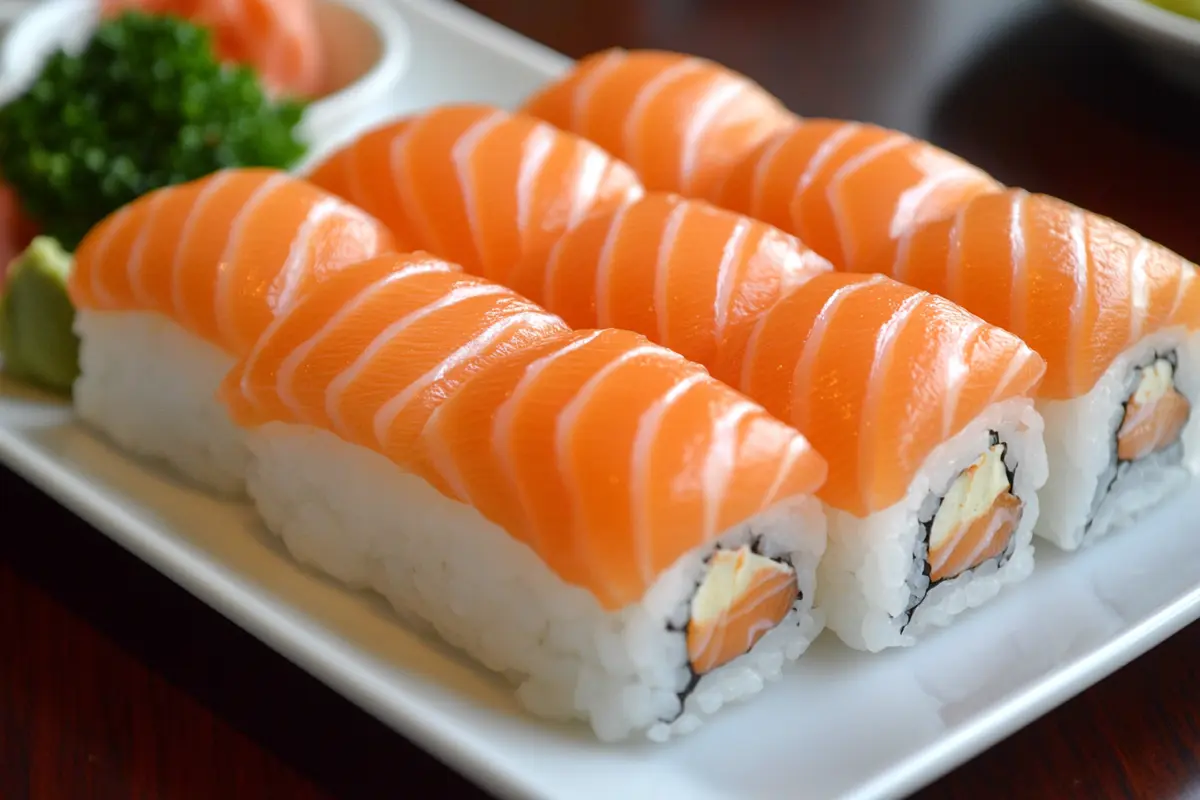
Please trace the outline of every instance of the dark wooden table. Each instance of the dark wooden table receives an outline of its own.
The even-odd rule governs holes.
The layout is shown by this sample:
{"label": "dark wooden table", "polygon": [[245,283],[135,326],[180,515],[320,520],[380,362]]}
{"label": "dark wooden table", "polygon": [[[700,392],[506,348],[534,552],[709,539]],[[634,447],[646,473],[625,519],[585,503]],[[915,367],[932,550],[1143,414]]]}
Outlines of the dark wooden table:
{"label": "dark wooden table", "polygon": [[[412,796],[483,797],[480,792],[229,623],[7,472],[0,472],[0,798],[304,798]],[[609,45],[670,48],[713,57],[758,79],[802,115],[858,118],[896,127],[951,148],[1011,183],[1055,194],[1120,219],[1199,260],[1200,104],[1144,73],[1109,36],[1050,2],[989,0],[471,0],[477,10],[575,57]],[[1198,623],[920,794],[924,797],[1170,798],[1200,796],[1200,627]]]}

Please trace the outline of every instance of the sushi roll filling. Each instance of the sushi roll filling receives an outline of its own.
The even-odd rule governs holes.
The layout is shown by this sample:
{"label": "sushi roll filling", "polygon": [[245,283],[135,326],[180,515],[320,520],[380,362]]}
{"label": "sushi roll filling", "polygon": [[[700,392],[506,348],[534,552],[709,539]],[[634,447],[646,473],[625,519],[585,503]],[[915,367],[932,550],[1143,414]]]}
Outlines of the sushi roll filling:
{"label": "sushi roll filling", "polygon": [[1189,401],[1178,389],[1175,382],[1179,355],[1173,350],[1164,354],[1156,353],[1143,365],[1134,370],[1131,377],[1132,390],[1123,404],[1113,430],[1112,461],[1102,477],[1094,499],[1086,528],[1090,529],[1104,500],[1136,463],[1157,456],[1168,461],[1178,461],[1182,455],[1181,451],[1172,455],[1167,452],[1175,448],[1190,417],[1191,407]]}
{"label": "sushi roll filling", "polygon": [[1007,466],[1008,447],[996,431],[989,431],[989,446],[973,463],[957,475],[943,496],[930,495],[925,504],[929,511],[921,516],[922,533],[915,556],[920,574],[914,582],[912,598],[905,612],[908,621],[933,587],[958,577],[995,559],[1000,567],[1012,554],[1013,535],[1020,522],[1024,502],[1013,493],[1016,468]]}
{"label": "sushi roll filling", "polygon": [[1177,389],[1173,380],[1178,357],[1173,352],[1165,356],[1156,356],[1152,363],[1138,369],[1138,379],[1136,388],[1124,405],[1124,412],[1116,434],[1116,449],[1118,462],[1132,462],[1167,448],[1177,440],[1190,414],[1190,406],[1186,398]]}
{"label": "sushi roll filling", "polygon": [[716,548],[705,560],[704,570],[686,606],[687,620],[683,626],[667,625],[669,630],[683,633],[686,644],[689,679],[679,695],[681,703],[692,693],[703,677],[750,651],[765,634],[783,623],[803,595],[795,568],[785,557],[768,556],[762,552],[762,537],[757,537],[754,541],[735,548]]}

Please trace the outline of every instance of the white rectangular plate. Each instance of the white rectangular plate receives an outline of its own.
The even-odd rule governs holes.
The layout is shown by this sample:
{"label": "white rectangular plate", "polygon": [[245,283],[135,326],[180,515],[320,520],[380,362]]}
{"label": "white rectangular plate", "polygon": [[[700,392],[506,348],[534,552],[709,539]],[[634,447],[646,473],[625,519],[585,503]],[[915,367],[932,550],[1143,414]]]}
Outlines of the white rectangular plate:
{"label": "white rectangular plate", "polygon": [[[0,381],[0,458],[75,513],[336,690],[491,790],[505,797],[649,800],[657,796],[710,800],[753,798],[877,798],[904,795],[939,776],[1111,672],[1200,616],[1200,495],[1194,488],[1126,532],[1070,558],[1040,544],[1034,577],[913,649],[874,656],[847,651],[829,636],[822,637],[797,668],[750,703],[729,707],[699,732],[664,746],[602,746],[580,728],[548,725],[521,714],[506,685],[447,648],[406,631],[377,598],[352,593],[297,566],[258,524],[250,508],[222,503],[180,486],[153,467],[127,458],[74,422],[70,407]],[[453,100],[479,100],[511,107],[568,61],[463,9],[435,0],[404,0],[417,50],[395,112]]]}

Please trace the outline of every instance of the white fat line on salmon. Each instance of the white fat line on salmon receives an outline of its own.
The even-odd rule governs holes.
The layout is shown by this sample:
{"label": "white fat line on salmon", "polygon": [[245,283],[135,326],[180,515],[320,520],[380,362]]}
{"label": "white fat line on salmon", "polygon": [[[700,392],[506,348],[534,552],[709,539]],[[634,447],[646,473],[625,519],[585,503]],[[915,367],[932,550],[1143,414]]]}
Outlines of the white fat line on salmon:
{"label": "white fat line on salmon", "polygon": [[[479,200],[471,171],[472,165],[469,160],[474,156],[482,142],[508,117],[502,111],[494,111],[470,127],[451,148],[451,156],[474,250],[482,264],[485,254],[484,244],[481,240],[479,225]],[[439,251],[447,251],[446,243],[438,241]]]}
{"label": "white fat line on salmon", "polygon": [[703,541],[717,538],[720,513],[725,501],[736,458],[740,424],[747,416],[756,412],[759,407],[748,401],[740,401],[721,416],[714,425],[713,437],[702,473],[702,482],[704,489],[704,522]]}
{"label": "white fat line on salmon", "polygon": [[504,294],[509,291],[495,284],[469,284],[455,288],[437,300],[411,312],[391,324],[368,344],[352,363],[336,376],[326,388],[325,397],[326,411],[330,418],[334,431],[345,437],[350,433],[344,422],[340,409],[342,395],[384,347],[414,324],[434,314],[475,297]]}
{"label": "white fat line on salmon", "polygon": [[777,297],[781,298],[818,275],[833,271],[832,264],[814,251],[810,250],[796,237],[777,230],[772,230],[764,233],[760,239],[759,252],[768,251],[767,261],[777,262],[779,267],[779,287]]}
{"label": "white fat line on salmon", "polygon": [[553,147],[556,137],[555,130],[545,123],[538,123],[531,131],[523,143],[517,185],[517,222],[518,230],[523,238],[529,227],[531,214],[533,190],[544,168],[545,163]]}
{"label": "white fat line on salmon", "polygon": [[671,254],[674,249],[683,223],[687,215],[688,205],[681,203],[674,207],[668,217],[667,222],[658,247],[653,286],[653,302],[657,331],[657,341],[665,346],[669,343],[669,292]]}
{"label": "white fat line on salmon", "polygon": [[[928,149],[919,143],[920,149],[910,161],[921,161],[923,156],[932,163],[925,165],[920,165],[925,173],[921,180],[903,191],[898,198],[892,218],[889,224],[889,234],[891,238],[898,238],[910,230],[916,224],[925,203],[946,185],[959,183],[970,184],[979,181],[978,170],[961,165],[949,166],[943,158],[928,159]],[[945,167],[935,172],[932,170],[938,166]]]}
{"label": "white fat line on salmon", "polygon": [[127,276],[133,297],[147,308],[151,308],[156,304],[146,290],[142,278],[144,274],[144,259],[147,245],[151,237],[158,230],[158,218],[166,202],[170,199],[176,199],[177,191],[173,187],[156,191],[147,201],[149,206],[139,232],[131,249],[127,262]]}
{"label": "white fat line on salmon", "polygon": [[888,136],[865,149],[849,159],[837,169],[826,185],[825,199],[833,213],[843,257],[850,257],[849,249],[852,244],[847,228],[853,220],[847,218],[846,210],[837,201],[837,194],[843,183],[854,174],[888,153],[913,143],[911,138],[890,131]]}
{"label": "white fat line on salmon", "polygon": [[735,264],[739,263],[738,256],[745,247],[750,223],[745,218],[739,218],[732,232],[725,242],[722,251],[722,258],[718,268],[714,304],[715,341],[719,344],[725,331],[732,298],[735,274]]}
{"label": "white fat line on salmon", "polygon": [[171,267],[171,298],[173,311],[181,326],[186,328],[196,323],[189,311],[187,300],[184,294],[183,268],[186,263],[185,254],[192,252],[191,238],[200,232],[197,228],[198,220],[205,219],[208,205],[213,199],[228,183],[233,174],[232,170],[221,170],[209,177],[206,183],[198,194],[190,212],[183,225],[173,255]]}
{"label": "white fat line on salmon", "polygon": [[[596,267],[594,292],[596,313],[596,326],[601,327],[611,327],[611,270],[617,243],[620,239],[631,204],[622,204],[614,215],[599,255]],[[557,298],[551,299],[553,295],[552,289],[559,262],[557,258],[552,262],[552,268],[547,271],[544,288],[544,295],[549,305],[557,302]]]}
{"label": "white fat line on salmon", "polygon": [[267,302],[276,315],[291,303],[304,277],[312,271],[311,245],[316,232],[323,223],[332,218],[340,218],[352,223],[358,223],[352,234],[361,239],[368,252],[375,252],[377,236],[370,219],[361,212],[335,197],[325,197],[311,207],[289,248],[288,256],[268,291]]}
{"label": "white fat line on salmon", "polygon": [[1029,195],[1025,190],[1018,190],[1013,193],[1011,209],[1010,239],[1011,245],[1011,276],[1010,280],[1011,330],[1019,336],[1027,335],[1026,324],[1028,301],[1028,271],[1024,208]]}
{"label": "white fat line on salmon", "polygon": [[946,362],[946,389],[943,408],[943,421],[941,435],[943,440],[950,438],[953,431],[953,424],[958,408],[961,391],[970,373],[966,355],[969,344],[974,341],[983,328],[983,321],[976,319],[970,324],[963,326],[950,357]]}
{"label": "white fat line on salmon", "polygon": [[601,82],[612,72],[622,65],[627,56],[623,50],[609,50],[598,64],[594,65],[590,72],[580,81],[574,90],[571,105],[570,129],[582,135],[590,137],[590,132],[585,124],[587,120],[593,95]]}
{"label": "white fat line on salmon", "polygon": [[[517,471],[512,442],[514,418],[524,399],[547,367],[557,360],[585,347],[604,334],[603,330],[595,330],[528,364],[519,380],[507,399],[501,404],[494,415],[491,432],[494,452],[511,484],[516,485],[521,504],[525,508],[531,508],[533,501],[525,487],[516,479]],[[529,537],[538,536],[537,532],[530,530]],[[537,543],[537,549],[541,547],[541,539]]]}
{"label": "white fat line on salmon", "polygon": [[[293,392],[295,373],[317,346],[391,284],[422,274],[449,271],[445,262],[432,261],[408,266],[372,282],[328,318],[314,334],[294,348],[279,366],[275,382],[275,390],[281,402],[300,419],[313,421]],[[272,342],[279,329],[289,323],[291,316],[287,312],[274,318],[247,359],[242,375],[241,387],[243,394],[253,405],[262,407],[250,379],[256,368],[264,346]]]}
{"label": "white fat line on salmon", "polygon": [[424,206],[415,195],[416,182],[411,178],[415,171],[408,166],[412,156],[410,145],[417,135],[436,114],[435,111],[410,118],[390,144],[388,163],[391,178],[397,193],[396,198],[412,228],[412,235],[421,243],[431,243],[425,249],[436,251],[442,251],[442,243],[437,240],[434,227],[431,222]]}
{"label": "white fat line on salmon", "polygon": [[[793,140],[794,129],[779,132],[761,151],[754,169],[749,199],[750,206],[746,213],[752,217],[759,218],[763,217],[763,205],[762,200],[766,179],[773,169],[775,162],[787,144]],[[728,183],[729,175],[727,175],[724,183]],[[722,187],[722,196],[725,188]]]}
{"label": "white fat line on salmon", "polygon": [[690,193],[694,191],[693,180],[696,169],[696,165],[705,135],[721,112],[737,100],[747,88],[739,81],[729,81],[708,95],[696,110],[688,124],[684,134],[679,167],[681,192]]}
{"label": "white fat line on salmon", "polygon": [[811,393],[805,388],[811,385],[816,360],[824,342],[826,329],[836,315],[841,305],[850,295],[873,286],[885,278],[881,275],[871,275],[851,284],[840,287],[829,296],[815,319],[803,346],[792,375],[789,390],[791,401],[790,419],[801,429],[806,428],[809,422]]}
{"label": "white fat line on salmon", "polygon": [[638,543],[638,560],[639,576],[645,586],[654,585],[655,578],[652,567],[652,546],[654,540],[648,496],[650,485],[649,471],[652,461],[653,445],[657,442],[662,420],[668,410],[690,391],[704,381],[706,374],[697,373],[687,377],[672,387],[639,418],[631,452],[631,485],[632,489],[634,541]]}
{"label": "white fat line on salmon", "polygon": [[639,127],[651,102],[673,83],[698,70],[700,65],[695,59],[685,58],[671,65],[657,74],[637,91],[623,122],[621,137],[621,148],[627,163],[640,165],[640,144]]}
{"label": "white fat line on salmon", "polygon": [[1149,287],[1145,270],[1150,250],[1148,242],[1145,238],[1139,237],[1137,246],[1130,265],[1130,332],[1127,343],[1132,344],[1140,340],[1149,305]]}
{"label": "white fat line on salmon", "polygon": [[542,310],[521,312],[501,319],[479,332],[432,368],[412,382],[396,395],[387,401],[377,412],[374,418],[374,434],[379,444],[384,445],[389,430],[397,417],[417,396],[420,392],[444,380],[448,372],[456,367],[476,361],[487,348],[495,343],[509,330],[522,326],[535,327],[538,322],[549,322],[554,319]]}
{"label": "white fat line on salmon", "polygon": [[1174,320],[1181,306],[1186,295],[1188,286],[1195,277],[1195,272],[1194,268],[1190,270],[1185,268],[1185,264],[1180,259],[1178,272],[1179,279],[1174,300],[1166,318],[1168,320]]}
{"label": "white fat line on salmon", "polygon": [[[617,370],[636,359],[651,356],[664,358],[669,351],[654,345],[644,345],[632,348],[616,356],[593,374],[563,407],[555,421],[554,439],[555,443],[555,462],[561,466],[573,462],[570,434],[575,431],[579,417],[591,401],[599,387]],[[571,509],[571,519],[578,520],[580,516],[581,499],[575,482],[565,481]]]}
{"label": "white fat line on salmon", "polygon": [[116,302],[112,292],[103,284],[104,267],[109,258],[109,252],[116,234],[122,230],[129,222],[134,205],[133,202],[123,207],[113,215],[107,223],[100,240],[96,245],[92,261],[93,267],[90,277],[90,284],[92,292],[96,300],[96,306],[101,308],[115,306]]}
{"label": "white fat line on salmon", "polygon": [[963,244],[966,222],[967,204],[961,204],[955,213],[950,228],[949,238],[950,244],[947,255],[945,273],[946,296],[950,298],[961,298],[963,294]]}
{"label": "white fat line on salmon", "polygon": [[[777,469],[775,477],[766,492],[761,503],[761,507],[769,508],[780,499],[779,494],[796,461],[812,449],[807,440],[799,436],[795,436],[790,441]],[[827,473],[827,467],[825,467],[825,475],[821,479],[822,483]]]}
{"label": "white fat line on salmon", "polygon": [[240,210],[231,230],[221,257],[216,290],[214,294],[217,327],[220,338],[226,342],[237,341],[234,321],[230,317],[233,304],[229,301],[229,296],[234,290],[236,274],[234,258],[245,227],[254,217],[257,208],[267,201],[273,194],[291,180],[285,173],[276,173],[271,175],[257,187]]}
{"label": "white fat line on salmon", "polygon": [[877,406],[881,401],[881,389],[887,378],[897,340],[918,308],[932,296],[928,292],[918,291],[905,298],[879,330],[876,336],[873,357],[867,377],[867,384],[858,424],[858,463],[860,467],[859,489],[868,508],[870,503],[866,495],[874,481],[874,473],[878,460],[870,457],[870,450],[876,439],[869,429],[878,416]]}
{"label": "white fat line on salmon", "polygon": [[604,180],[611,166],[610,156],[602,150],[583,143],[575,143],[575,149],[584,153],[583,165],[577,172],[571,197],[570,210],[567,222],[567,229],[577,226],[590,212]]}
{"label": "white fat line on salmon", "polygon": [[1066,370],[1069,385],[1076,386],[1079,379],[1078,370],[1078,353],[1084,342],[1080,340],[1084,333],[1086,305],[1091,287],[1090,282],[1089,257],[1085,215],[1081,209],[1073,209],[1070,214],[1068,232],[1072,257],[1076,290],[1069,313],[1068,348],[1071,357],[1067,359]]}
{"label": "white fat line on salmon", "polygon": [[833,156],[857,134],[864,127],[858,123],[848,123],[835,129],[818,147],[802,173],[790,199],[789,207],[793,206],[801,198],[805,195],[814,180],[829,159]]}

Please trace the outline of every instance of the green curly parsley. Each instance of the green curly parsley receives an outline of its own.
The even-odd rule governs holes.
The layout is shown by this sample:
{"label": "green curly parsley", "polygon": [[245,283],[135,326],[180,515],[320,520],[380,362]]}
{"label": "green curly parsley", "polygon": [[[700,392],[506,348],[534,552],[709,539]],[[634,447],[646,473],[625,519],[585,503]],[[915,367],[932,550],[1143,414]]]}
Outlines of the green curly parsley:
{"label": "green curly parsley", "polygon": [[270,101],[250,67],[222,65],[214,51],[209,31],[173,16],[129,12],[101,23],[85,49],[75,56],[61,51],[49,58],[38,78],[24,94],[0,110],[0,174],[17,193],[26,212],[44,231],[72,251],[87,231],[108,214],[151,190],[196,179],[224,167],[255,166],[289,169],[306,153],[296,130],[305,106],[299,101]]}

